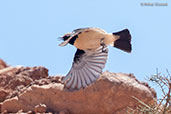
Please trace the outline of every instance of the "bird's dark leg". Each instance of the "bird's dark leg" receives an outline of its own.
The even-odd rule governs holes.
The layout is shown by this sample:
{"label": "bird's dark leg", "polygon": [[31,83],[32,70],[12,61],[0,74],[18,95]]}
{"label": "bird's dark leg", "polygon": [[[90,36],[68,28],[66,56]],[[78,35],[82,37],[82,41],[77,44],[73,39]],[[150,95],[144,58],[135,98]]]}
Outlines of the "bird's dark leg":
{"label": "bird's dark leg", "polygon": [[104,42],[104,38],[103,37],[100,41],[100,45],[102,46],[102,52],[106,52],[105,46],[106,48],[106,46]]}

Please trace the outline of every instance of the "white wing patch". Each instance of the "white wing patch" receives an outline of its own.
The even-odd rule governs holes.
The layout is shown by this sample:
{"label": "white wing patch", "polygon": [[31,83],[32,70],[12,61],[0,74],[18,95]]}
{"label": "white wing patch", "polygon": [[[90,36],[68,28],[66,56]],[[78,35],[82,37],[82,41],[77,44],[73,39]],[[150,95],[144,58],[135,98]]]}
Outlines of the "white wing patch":
{"label": "white wing patch", "polygon": [[77,52],[75,54],[74,60],[70,71],[69,72],[62,80],[63,84],[64,82],[65,87],[71,90],[78,90],[86,87],[98,79],[101,74],[104,67],[105,66],[108,54],[108,48],[106,47],[102,47],[102,46],[97,49],[93,51],[91,50],[85,52],[81,50],[77,50]]}

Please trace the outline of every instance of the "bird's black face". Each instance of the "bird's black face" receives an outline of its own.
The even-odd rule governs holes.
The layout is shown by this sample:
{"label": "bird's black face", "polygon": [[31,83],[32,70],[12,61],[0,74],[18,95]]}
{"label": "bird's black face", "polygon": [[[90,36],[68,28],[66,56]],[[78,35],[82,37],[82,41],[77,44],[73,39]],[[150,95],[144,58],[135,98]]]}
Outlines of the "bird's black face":
{"label": "bird's black face", "polygon": [[62,37],[64,41],[68,39],[71,35],[69,32],[68,34],[66,34]]}

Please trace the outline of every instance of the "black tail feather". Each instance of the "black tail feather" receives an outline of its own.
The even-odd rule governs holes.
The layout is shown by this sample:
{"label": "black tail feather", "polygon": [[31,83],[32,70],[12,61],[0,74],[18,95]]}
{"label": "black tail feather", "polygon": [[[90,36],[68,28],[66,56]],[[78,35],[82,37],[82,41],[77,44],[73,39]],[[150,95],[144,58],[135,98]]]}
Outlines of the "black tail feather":
{"label": "black tail feather", "polygon": [[130,53],[132,49],[131,42],[131,35],[128,29],[125,29],[123,30],[112,34],[115,35],[119,36],[119,40],[118,38],[114,43],[114,47],[115,47],[122,50]]}

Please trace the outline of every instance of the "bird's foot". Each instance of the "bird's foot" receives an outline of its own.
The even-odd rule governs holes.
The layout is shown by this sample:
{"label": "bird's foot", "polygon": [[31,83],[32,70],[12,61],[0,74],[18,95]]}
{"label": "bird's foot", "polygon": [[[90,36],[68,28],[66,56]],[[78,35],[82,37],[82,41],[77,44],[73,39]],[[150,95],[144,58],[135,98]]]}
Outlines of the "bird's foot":
{"label": "bird's foot", "polygon": [[107,51],[106,48],[107,47],[104,42],[104,38],[102,38],[100,42],[100,44],[102,47],[102,52],[106,52]]}

